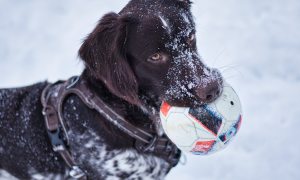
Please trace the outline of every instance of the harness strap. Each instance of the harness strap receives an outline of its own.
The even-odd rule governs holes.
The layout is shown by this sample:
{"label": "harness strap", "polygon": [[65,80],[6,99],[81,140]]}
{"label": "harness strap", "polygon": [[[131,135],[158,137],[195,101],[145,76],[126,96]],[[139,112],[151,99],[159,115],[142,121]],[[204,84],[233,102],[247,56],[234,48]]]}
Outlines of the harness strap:
{"label": "harness strap", "polygon": [[[70,152],[68,151],[64,142],[65,140],[69,145],[69,140],[65,123],[63,119],[63,105],[68,96],[72,94],[76,95],[91,109],[95,110],[104,117],[104,119],[108,121],[117,127],[125,133],[136,139],[135,144],[135,148],[140,152],[158,154],[173,166],[173,167],[177,165],[181,154],[180,150],[165,136],[160,137],[144,130],[136,127],[127,121],[112,109],[99,97],[94,94],[87,86],[86,82],[78,77],[74,77],[65,82],[60,81],[52,85],[47,86],[42,93],[42,103],[44,108],[43,113],[45,117],[45,121],[48,132],[54,151],[59,152],[68,166],[72,169],[70,174],[73,178],[77,177],[77,179],[85,179],[87,178],[85,174],[76,164]],[[65,136],[65,139],[61,138]]]}
{"label": "harness strap", "polygon": [[[79,81],[74,87],[70,86],[66,88],[68,89],[62,94],[62,97],[60,101],[58,109],[59,109],[59,119],[63,119],[62,116],[62,111],[64,100],[68,96],[72,94],[74,94],[78,96],[90,109],[94,109],[95,110],[100,114],[107,120],[114,125],[118,127],[124,132],[132,137],[141,141],[145,143],[150,143],[150,142],[153,137],[153,135],[141,129],[134,126],[130,123],[128,122],[104,103],[99,97],[94,95],[87,87],[85,83],[87,83],[84,81]],[[63,121],[59,122],[63,125]],[[75,82],[77,81],[79,80],[75,80]],[[66,131],[65,127],[64,128]]]}
{"label": "harness strap", "polygon": [[[63,136],[67,137],[67,133],[61,131],[59,114],[57,111],[57,103],[54,102],[58,100],[59,95],[58,91],[55,92],[55,96],[53,97],[51,93],[48,92],[52,87],[63,82],[60,81],[52,85],[49,85],[44,89],[41,97],[41,101],[44,108],[42,113],[43,113],[48,134],[51,143],[54,151],[59,153],[65,162],[70,168],[70,170],[69,174],[72,178],[80,180],[87,180],[87,177],[83,170],[80,169],[75,162],[74,159],[71,154],[68,150],[64,142]],[[61,88],[61,86],[59,90],[63,89]],[[63,122],[62,119],[61,122]]]}

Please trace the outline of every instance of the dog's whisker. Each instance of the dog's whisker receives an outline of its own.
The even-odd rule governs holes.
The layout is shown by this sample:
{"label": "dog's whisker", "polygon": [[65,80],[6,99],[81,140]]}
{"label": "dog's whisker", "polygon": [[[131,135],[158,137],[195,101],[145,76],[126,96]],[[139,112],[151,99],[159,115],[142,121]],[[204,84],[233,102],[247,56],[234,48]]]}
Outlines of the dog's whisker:
{"label": "dog's whisker", "polygon": [[225,48],[223,48],[220,52],[219,50],[219,54],[218,52],[214,58],[213,57],[213,61],[212,65],[215,66],[215,64],[217,61],[221,56],[221,54],[222,56],[225,51]]}
{"label": "dog's whisker", "polygon": [[236,75],[230,75],[232,76],[225,77],[223,77],[227,80],[235,78],[236,78],[240,77]]}
{"label": "dog's whisker", "polygon": [[241,65],[237,64],[230,64],[226,65],[218,67],[218,69],[223,70],[221,69],[235,68],[239,67]]}
{"label": "dog's whisker", "polygon": [[[235,77],[244,77],[244,74],[240,71],[237,69],[230,69],[231,71],[229,72],[232,72],[234,73],[223,73],[224,78],[227,79],[237,76]],[[227,71],[223,71],[226,72],[228,72],[230,71],[228,69]]]}

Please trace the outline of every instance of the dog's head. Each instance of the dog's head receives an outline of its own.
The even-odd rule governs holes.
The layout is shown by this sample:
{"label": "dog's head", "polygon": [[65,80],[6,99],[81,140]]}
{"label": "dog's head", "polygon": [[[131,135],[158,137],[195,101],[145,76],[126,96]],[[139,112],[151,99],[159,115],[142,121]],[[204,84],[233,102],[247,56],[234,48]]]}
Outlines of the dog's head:
{"label": "dog's head", "polygon": [[203,64],[197,52],[195,35],[196,31],[192,15],[190,11],[191,2],[188,0],[132,0],[127,5],[119,14],[111,13],[105,15],[93,31],[87,38],[80,49],[79,54],[84,61],[91,77],[102,81],[112,93],[125,100],[133,104],[140,104],[139,92],[142,91],[150,95],[158,96],[161,100],[165,100],[172,105],[179,106],[192,106],[212,101],[220,95],[223,82],[220,73],[215,69],[211,69]]}

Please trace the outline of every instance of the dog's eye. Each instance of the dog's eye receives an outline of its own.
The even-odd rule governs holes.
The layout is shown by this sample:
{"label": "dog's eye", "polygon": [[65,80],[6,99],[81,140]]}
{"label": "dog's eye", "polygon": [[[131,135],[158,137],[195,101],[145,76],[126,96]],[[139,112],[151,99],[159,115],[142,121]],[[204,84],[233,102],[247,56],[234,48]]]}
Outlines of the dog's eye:
{"label": "dog's eye", "polygon": [[151,56],[151,58],[152,60],[157,61],[161,59],[161,55],[158,53],[157,53]]}
{"label": "dog's eye", "polygon": [[195,42],[195,37],[196,37],[194,33],[192,33],[189,37],[187,41],[188,44],[190,45],[194,44],[192,43]]}
{"label": "dog's eye", "polygon": [[148,58],[148,60],[149,62],[154,63],[161,63],[166,62],[167,58],[164,54],[160,53],[156,53],[152,55]]}

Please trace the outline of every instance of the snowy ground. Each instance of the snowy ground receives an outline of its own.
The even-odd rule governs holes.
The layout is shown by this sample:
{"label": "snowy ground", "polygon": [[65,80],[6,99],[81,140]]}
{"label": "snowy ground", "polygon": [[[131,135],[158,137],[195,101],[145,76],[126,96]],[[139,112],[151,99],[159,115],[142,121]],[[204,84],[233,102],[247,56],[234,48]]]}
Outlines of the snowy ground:
{"label": "snowy ground", "polygon": [[[167,180],[217,180],[221,179],[226,180],[252,180],[283,179],[292,180],[300,179],[300,140],[296,139],[300,137],[300,106],[299,102],[300,92],[300,0],[226,0],[214,0],[210,1],[198,0],[194,3],[193,10],[198,28],[198,43],[199,51],[206,63],[212,66],[220,68],[227,79],[235,88],[239,94],[243,103],[244,121],[241,130],[232,144],[225,150],[217,154],[205,157],[197,156],[187,156],[187,165],[180,165],[172,171]],[[50,1],[30,0],[25,1],[11,0],[0,0],[0,87],[21,86],[48,79],[52,81],[63,79],[81,73],[82,65],[77,57],[77,51],[85,35],[90,32],[102,14],[111,11],[118,11],[126,4],[127,0],[112,1],[108,0],[67,0],[63,1],[55,0]]]}

